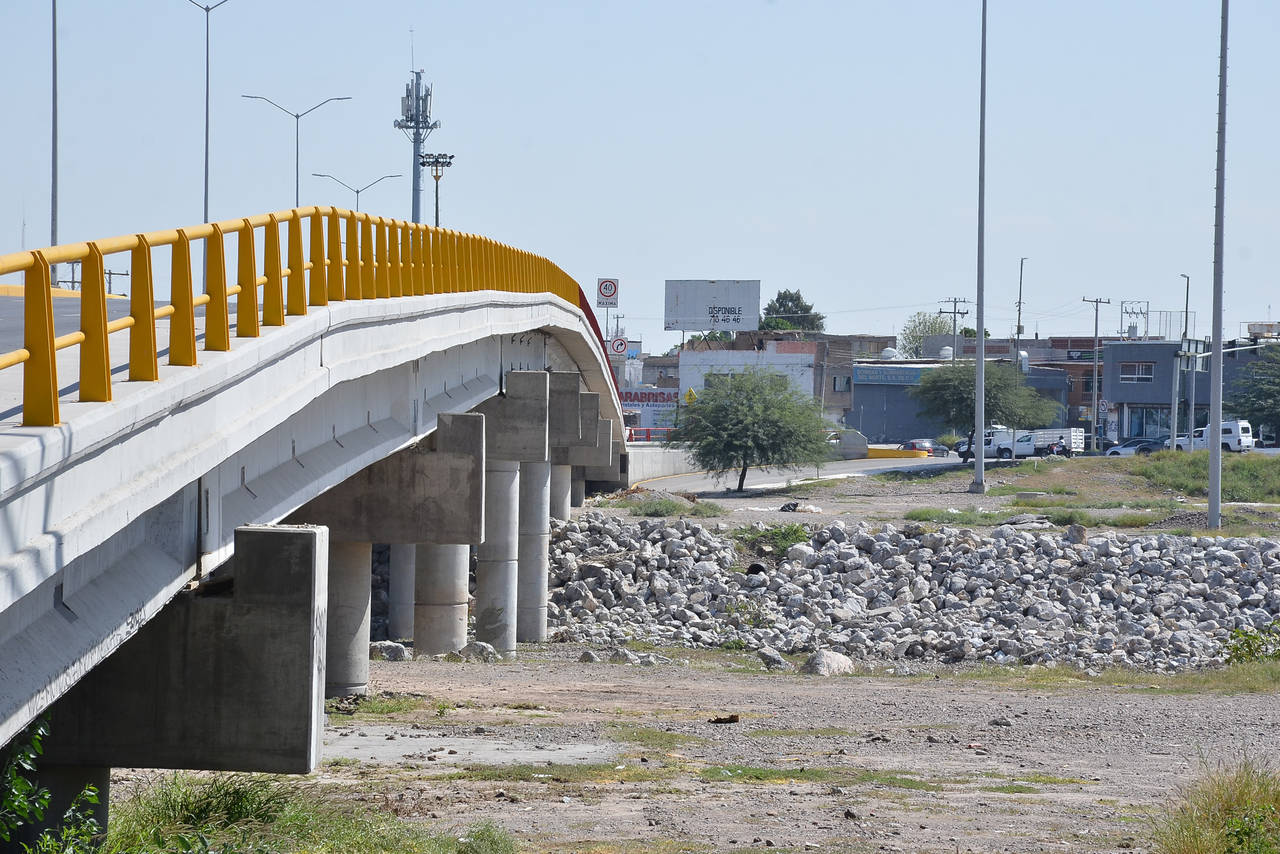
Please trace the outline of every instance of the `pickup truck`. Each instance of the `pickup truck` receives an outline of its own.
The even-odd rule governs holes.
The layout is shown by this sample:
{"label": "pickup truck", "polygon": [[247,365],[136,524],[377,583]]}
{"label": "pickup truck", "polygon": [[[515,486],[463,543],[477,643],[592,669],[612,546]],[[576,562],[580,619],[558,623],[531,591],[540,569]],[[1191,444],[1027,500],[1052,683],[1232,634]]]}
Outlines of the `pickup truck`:
{"label": "pickup truck", "polygon": [[1004,428],[987,431],[985,442],[987,449],[986,456],[995,456],[1005,459],[1020,457],[1043,456],[1047,454],[1049,446],[1060,439],[1066,444],[1071,453],[1084,453],[1084,429],[1055,428],[1021,431]]}

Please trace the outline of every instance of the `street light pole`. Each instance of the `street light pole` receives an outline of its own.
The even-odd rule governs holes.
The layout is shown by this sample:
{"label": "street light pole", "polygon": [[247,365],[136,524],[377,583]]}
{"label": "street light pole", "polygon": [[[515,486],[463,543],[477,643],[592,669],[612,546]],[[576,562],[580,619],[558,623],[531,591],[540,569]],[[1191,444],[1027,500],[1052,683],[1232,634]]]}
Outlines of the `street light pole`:
{"label": "street light pole", "polygon": [[444,169],[450,167],[455,156],[451,154],[429,154],[423,154],[419,165],[430,167],[435,186],[435,214],[434,223],[437,228],[440,224],[439,201],[439,185]]}
{"label": "street light pole", "polygon": [[[1174,354],[1173,379],[1173,394],[1171,408],[1170,431],[1170,448],[1176,448],[1179,419],[1179,400],[1182,358],[1182,350],[1186,345],[1188,326],[1189,302],[1189,285],[1190,277],[1186,274],[1180,274],[1186,281],[1186,294],[1184,308],[1184,323],[1180,343]],[[1193,410],[1195,401],[1191,401],[1188,408]],[[1188,427],[1188,436],[1191,431]]]}
{"label": "street light pole", "polygon": [[312,173],[313,177],[325,177],[333,180],[355,194],[355,211],[359,213],[360,207],[359,197],[361,193],[385,179],[403,177],[400,173],[386,175],[382,176],[363,187],[357,188],[350,186],[335,176],[327,173]]}
{"label": "street light pole", "polygon": [[[58,72],[57,55],[57,1],[52,0],[52,11],[51,34],[52,41],[51,66],[52,83],[51,114],[51,233],[50,246],[57,246],[58,158],[58,116],[57,93]],[[57,276],[57,268],[55,264],[50,271],[50,279],[56,286]]]}
{"label": "street light pole", "polygon": [[202,5],[194,0],[187,0],[193,5],[205,12],[206,23],[205,44],[205,113],[204,136],[204,184],[203,217],[202,222],[209,222],[209,171],[210,131],[210,13],[229,0],[221,0],[211,5]]}
{"label": "street light pole", "polygon": [[350,96],[332,97],[320,102],[303,112],[296,113],[263,96],[242,94],[243,98],[265,101],[286,114],[295,118],[295,207],[300,206],[300,119],[324,105],[333,101],[351,100]]}
{"label": "street light pole", "polygon": [[1110,300],[1081,298],[1083,302],[1092,302],[1095,307],[1095,323],[1093,361],[1093,375],[1092,416],[1090,450],[1096,453],[1098,449],[1098,414],[1099,392],[1099,351],[1100,347],[1099,332],[1099,310],[1100,304],[1110,304]]}
{"label": "street light pole", "polygon": [[1208,493],[1208,527],[1221,528],[1221,491],[1223,379],[1223,258],[1227,71],[1229,0],[1221,0],[1221,13],[1216,170],[1212,315],[1212,349],[1210,383],[1210,419],[1208,428],[1210,457]]}
{"label": "street light pole", "polygon": [[1023,326],[1021,320],[1021,316],[1023,304],[1022,296],[1023,292],[1023,272],[1025,261],[1029,259],[1026,257],[1020,257],[1019,274],[1018,299],[1016,304],[1017,312],[1017,317],[1015,331],[1015,351],[1014,355],[1020,369],[1021,366],[1020,357],[1021,350],[1020,342],[1023,331]]}
{"label": "street light pole", "polygon": [[977,222],[976,310],[975,428],[973,441],[969,450],[974,453],[975,466],[973,479],[968,492],[980,494],[987,492],[984,477],[985,449],[985,366],[984,281],[985,167],[986,70],[987,61],[987,0],[982,0],[981,21],[980,100]]}

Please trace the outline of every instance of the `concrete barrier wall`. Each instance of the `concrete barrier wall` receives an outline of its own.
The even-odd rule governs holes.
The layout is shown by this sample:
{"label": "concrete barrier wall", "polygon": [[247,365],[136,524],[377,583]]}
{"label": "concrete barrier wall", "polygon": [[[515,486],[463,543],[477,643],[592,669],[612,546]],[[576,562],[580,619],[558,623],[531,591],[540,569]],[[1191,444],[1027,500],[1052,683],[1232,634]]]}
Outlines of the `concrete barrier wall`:
{"label": "concrete barrier wall", "polygon": [[628,463],[628,485],[634,485],[642,481],[661,476],[690,473],[701,471],[690,459],[685,452],[653,445],[635,443],[627,445]]}

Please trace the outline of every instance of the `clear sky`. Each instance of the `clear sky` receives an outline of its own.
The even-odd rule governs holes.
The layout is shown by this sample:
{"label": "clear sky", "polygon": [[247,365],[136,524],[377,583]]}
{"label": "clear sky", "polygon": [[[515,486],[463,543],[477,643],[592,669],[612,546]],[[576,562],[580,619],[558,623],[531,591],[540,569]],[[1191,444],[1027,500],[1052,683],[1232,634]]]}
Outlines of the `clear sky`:
{"label": "clear sky", "polygon": [[[240,94],[262,94],[297,112],[333,95],[354,100],[328,104],[301,120],[301,202],[352,206],[352,194],[312,172],[329,172],[356,186],[401,171],[361,196],[363,210],[406,219],[410,215],[410,143],[392,125],[411,68],[422,68],[435,87],[434,116],[443,122],[425,147],[457,155],[441,186],[442,222],[548,255],[590,290],[598,276],[619,277],[624,327],[659,353],[679,337],[661,331],[663,281],[682,278],[759,278],[763,300],[782,288],[800,288],[837,332],[893,332],[915,310],[935,311],[946,296],[975,297],[979,0],[652,0],[497,2],[231,0],[212,13],[211,218],[223,219],[291,207],[294,188],[293,118]],[[1104,297],[1103,331],[1118,329],[1120,300],[1150,300],[1151,310],[1181,310],[1187,273],[1201,336],[1210,331],[1219,0],[990,0],[987,177],[987,326],[997,336],[1013,327],[1019,258],[1026,255],[1024,324],[1030,334],[1092,333],[1093,313],[1082,297]],[[204,12],[184,0],[60,0],[60,243],[197,223],[202,209]],[[1225,327],[1230,336],[1246,321],[1280,317],[1280,5],[1272,0],[1238,0],[1232,5],[1227,165]],[[0,1],[3,132],[0,136],[0,253],[27,248],[49,243],[50,7],[48,0]],[[431,217],[431,181],[424,177],[423,218]]]}

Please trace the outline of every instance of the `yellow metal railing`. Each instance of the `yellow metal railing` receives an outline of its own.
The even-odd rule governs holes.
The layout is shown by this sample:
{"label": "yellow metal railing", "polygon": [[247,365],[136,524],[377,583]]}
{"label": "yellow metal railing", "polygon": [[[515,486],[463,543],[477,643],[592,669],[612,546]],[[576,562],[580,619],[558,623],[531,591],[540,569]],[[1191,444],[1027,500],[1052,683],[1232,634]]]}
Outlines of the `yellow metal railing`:
{"label": "yellow metal railing", "polygon": [[[129,329],[129,381],[154,381],[159,379],[156,320],[170,319],[168,364],[180,366],[197,365],[196,307],[205,307],[204,351],[231,350],[230,298],[235,296],[235,337],[259,337],[261,326],[284,326],[288,316],[306,315],[309,308],[346,300],[383,299],[484,290],[553,294],[580,308],[586,303],[576,282],[550,260],[485,237],[328,207],[305,207],[241,219],[0,255],[0,274],[24,272],[24,347],[0,355],[0,370],[23,365],[23,425],[52,426],[60,423],[56,351],[80,345],[79,401],[110,401],[112,396],[108,335]],[[54,334],[50,265],[74,261],[82,262],[80,330],[60,335]],[[130,252],[130,316],[107,322],[105,256]],[[171,245],[171,304],[155,307],[152,249]],[[206,293],[193,293],[191,243],[205,240]],[[235,281],[228,285],[225,235],[236,234]],[[257,263],[255,231],[262,228],[263,264]],[[282,249],[280,226],[287,226]],[[304,228],[309,230],[304,253]]]}

